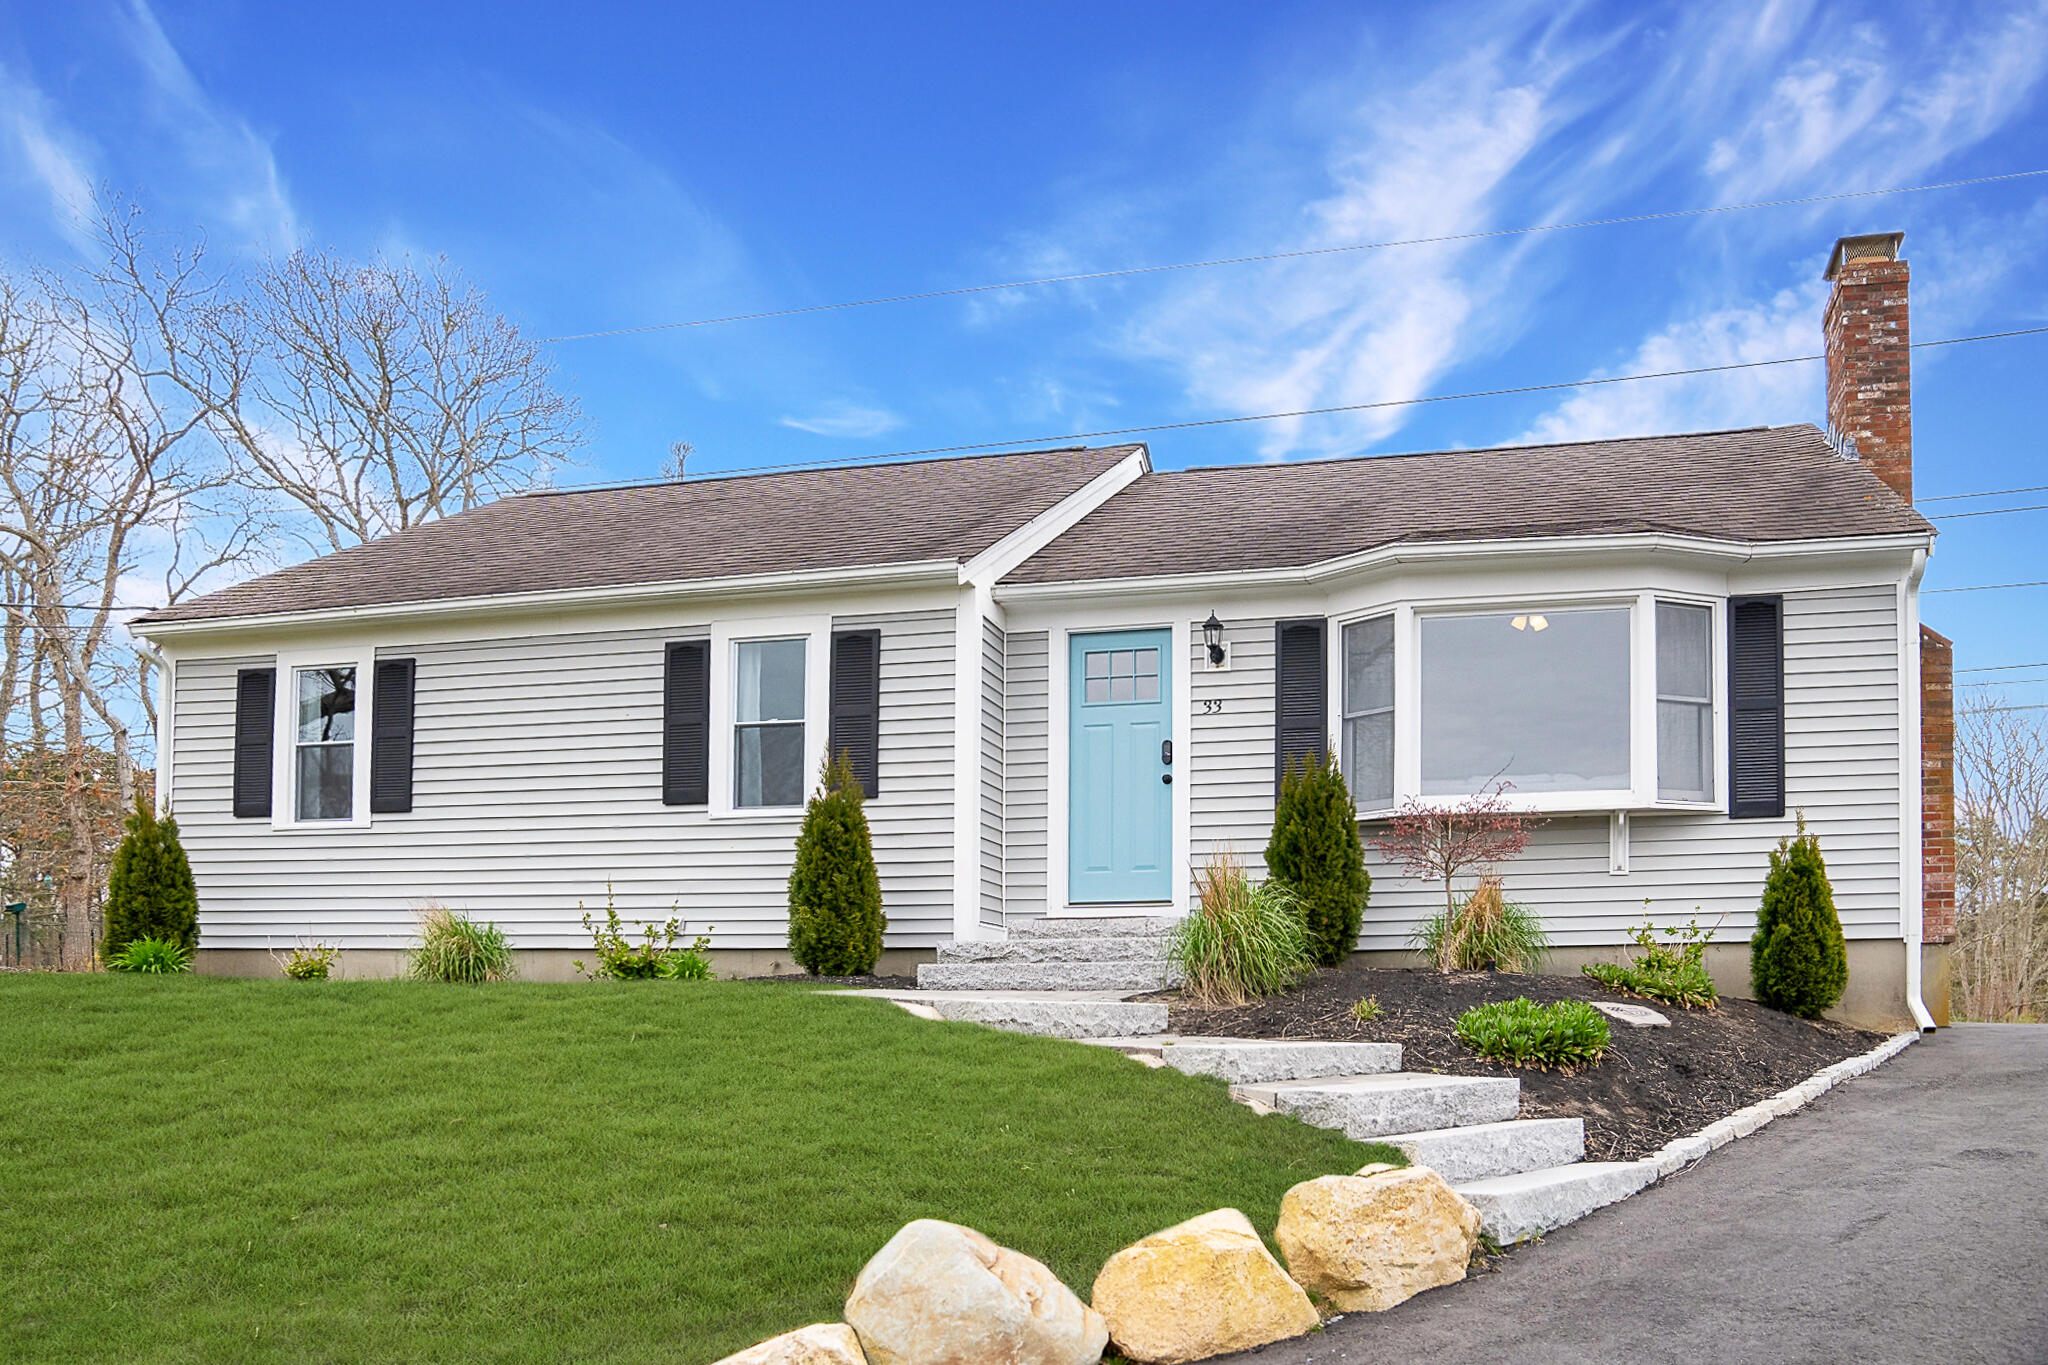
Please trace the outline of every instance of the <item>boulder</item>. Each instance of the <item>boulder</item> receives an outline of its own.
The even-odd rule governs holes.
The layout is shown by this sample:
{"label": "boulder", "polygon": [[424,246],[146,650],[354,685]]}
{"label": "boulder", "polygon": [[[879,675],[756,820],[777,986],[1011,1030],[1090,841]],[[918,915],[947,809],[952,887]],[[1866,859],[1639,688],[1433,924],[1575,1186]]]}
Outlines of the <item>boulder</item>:
{"label": "boulder", "polygon": [[1462,1280],[1479,1237],[1480,1215],[1442,1177],[1425,1166],[1389,1170],[1367,1167],[1371,1174],[1323,1177],[1294,1186],[1284,1197],[1275,1236],[1294,1278],[1344,1311],[1385,1311],[1424,1290]]}
{"label": "boulder", "polygon": [[1223,1208],[1147,1237],[1112,1256],[1097,1278],[1092,1290],[1093,1307],[1105,1317],[1117,1351],[1144,1365],[1175,1365],[1260,1346],[1304,1333],[1316,1327],[1320,1317],[1305,1293],[1273,1258],[1242,1211]]}
{"label": "boulder", "polygon": [[866,1365],[856,1333],[843,1322],[807,1326],[772,1338],[724,1359],[717,1365]]}
{"label": "boulder", "polygon": [[1002,1247],[974,1229],[922,1218],[904,1226],[861,1271],[846,1305],[845,1318],[857,1334],[868,1365],[1094,1365],[1109,1337],[1103,1320],[1038,1261]]}

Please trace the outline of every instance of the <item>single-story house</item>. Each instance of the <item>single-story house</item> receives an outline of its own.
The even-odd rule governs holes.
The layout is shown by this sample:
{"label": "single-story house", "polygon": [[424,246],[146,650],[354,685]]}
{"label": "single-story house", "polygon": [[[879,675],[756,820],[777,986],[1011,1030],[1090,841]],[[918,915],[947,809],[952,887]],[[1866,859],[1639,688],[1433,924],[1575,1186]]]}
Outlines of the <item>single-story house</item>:
{"label": "single-story house", "polygon": [[[1512,801],[1547,817],[1525,854],[1503,869],[1511,896],[1542,912],[1561,970],[1614,951],[1640,921],[1718,923],[1715,971],[1738,994],[1768,853],[1801,815],[1822,840],[1851,952],[1851,1015],[1902,1022],[1938,1005],[1952,898],[1944,808],[1947,644],[1920,626],[1919,586],[1935,531],[1912,507],[1905,265],[1894,234],[1837,244],[1826,325],[1830,435],[1810,424],[1514,448],[1162,471],[1142,444],[834,468],[516,496],[152,613],[135,625],[164,658],[158,799],[178,816],[200,891],[204,970],[273,971],[265,951],[317,940],[343,948],[346,971],[392,971],[429,903],[504,925],[534,975],[564,974],[610,894],[628,920],[680,919],[709,935],[725,971],[787,970],[785,884],[804,801],[826,752],[849,751],[864,784],[889,923],[884,971],[1033,917],[1182,912],[1201,861],[1228,850],[1258,870],[1284,762],[1333,745],[1367,823],[1407,800],[1455,800],[1503,776]],[[1441,893],[1378,862],[1359,948],[1397,954]]]}

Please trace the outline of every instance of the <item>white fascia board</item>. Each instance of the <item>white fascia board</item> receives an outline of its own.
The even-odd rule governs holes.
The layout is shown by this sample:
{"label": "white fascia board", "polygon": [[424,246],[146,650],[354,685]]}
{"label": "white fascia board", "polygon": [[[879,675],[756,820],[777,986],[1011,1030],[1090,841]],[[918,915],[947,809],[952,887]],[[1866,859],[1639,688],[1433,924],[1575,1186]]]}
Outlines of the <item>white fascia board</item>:
{"label": "white fascia board", "polygon": [[851,588],[956,583],[959,567],[956,560],[936,560],[887,565],[737,576],[695,581],[678,581],[445,599],[168,622],[138,622],[129,631],[153,642],[181,637],[349,624],[452,619],[486,615],[613,607]]}
{"label": "white fascia board", "polygon": [[1044,600],[1114,594],[1186,593],[1260,587],[1321,586],[1344,577],[1409,565],[1426,566],[1548,556],[1636,556],[1662,554],[1702,559],[1726,565],[1854,555],[1901,555],[1930,548],[1932,537],[1927,535],[1829,538],[1779,542],[1752,542],[1660,533],[1607,536],[1577,536],[1399,543],[1308,565],[1274,569],[1023,584],[998,584],[995,596],[1006,601]]}
{"label": "white fascia board", "polygon": [[959,583],[987,589],[1119,492],[1150,470],[1149,448],[1142,444],[1130,455],[961,566],[959,572]]}

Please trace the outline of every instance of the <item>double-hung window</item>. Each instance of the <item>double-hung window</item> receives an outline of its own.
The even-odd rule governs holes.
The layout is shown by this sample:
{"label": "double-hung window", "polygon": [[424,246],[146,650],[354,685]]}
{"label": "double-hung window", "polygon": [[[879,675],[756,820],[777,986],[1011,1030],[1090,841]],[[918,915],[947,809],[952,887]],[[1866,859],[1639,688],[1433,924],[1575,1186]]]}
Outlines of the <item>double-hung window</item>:
{"label": "double-hung window", "polygon": [[1356,807],[1366,811],[1389,809],[1394,803],[1394,755],[1395,733],[1394,688],[1395,633],[1393,615],[1382,615],[1351,623],[1343,630],[1342,761]]}
{"label": "double-hung window", "polygon": [[1712,610],[1705,606],[1659,600],[1656,608],[1657,788],[1660,801],[1710,802],[1714,795],[1714,758],[1712,676],[1713,650]]}
{"label": "double-hung window", "polygon": [[734,808],[793,807],[804,803],[807,639],[741,640],[734,645],[736,669],[733,712]]}
{"label": "double-hung window", "polygon": [[352,820],[354,811],[357,669],[352,666],[298,668],[293,675],[294,698],[293,773],[295,819],[303,822]]}

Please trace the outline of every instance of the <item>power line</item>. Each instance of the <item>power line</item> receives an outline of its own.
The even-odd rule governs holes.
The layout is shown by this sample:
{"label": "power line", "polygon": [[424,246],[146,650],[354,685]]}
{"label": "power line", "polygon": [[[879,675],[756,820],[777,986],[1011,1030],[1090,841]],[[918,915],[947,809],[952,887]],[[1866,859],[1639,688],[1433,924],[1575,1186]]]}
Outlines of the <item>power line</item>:
{"label": "power line", "polygon": [[1921,503],[2011,495],[2036,492],[2048,492],[2048,485],[2026,487],[1932,496],[1922,496],[1915,500]]}
{"label": "power line", "polygon": [[1609,218],[1478,231],[1096,271],[865,298],[853,300],[539,338],[537,344],[551,344],[768,319],[1048,285],[1341,254],[1400,247],[1449,243],[1706,216],[1745,211],[1966,187],[2045,175],[2046,168],[1952,181],[1631,215]]}
{"label": "power line", "polygon": [[2013,664],[1994,666],[1983,666],[1954,670],[1962,674],[2007,671],[2037,668],[2048,668],[2048,661]]}
{"label": "power line", "polygon": [[1956,519],[2048,510],[2048,504],[2037,504],[2026,506],[1968,511],[1936,515],[1929,519],[1933,520]]}
{"label": "power line", "polygon": [[1980,688],[2035,685],[2048,683],[2048,676],[2043,677],[2014,679],[2000,679],[1964,682],[1955,684],[1956,687]]}
{"label": "power line", "polygon": [[1927,589],[1923,589],[1923,594],[1966,592],[2043,587],[2048,587],[2048,580],[2029,581],[1994,584],[1961,586]]}

